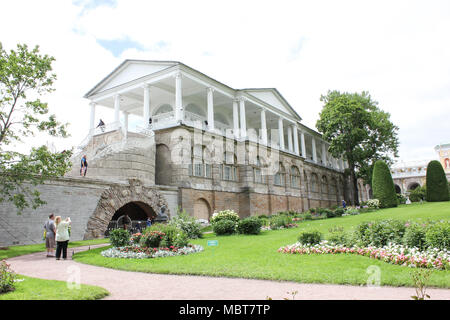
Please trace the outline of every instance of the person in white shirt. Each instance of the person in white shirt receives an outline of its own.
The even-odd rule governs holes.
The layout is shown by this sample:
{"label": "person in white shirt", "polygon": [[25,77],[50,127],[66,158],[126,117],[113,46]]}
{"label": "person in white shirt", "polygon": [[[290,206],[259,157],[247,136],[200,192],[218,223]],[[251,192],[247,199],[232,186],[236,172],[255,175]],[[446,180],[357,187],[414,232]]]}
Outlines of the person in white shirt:
{"label": "person in white shirt", "polygon": [[67,258],[67,250],[69,239],[69,228],[71,224],[71,221],[69,217],[63,221],[61,221],[61,216],[57,216],[55,219],[56,229],[56,241],[57,245],[56,250],[56,260],[60,260],[61,255],[61,251],[62,253],[63,259],[66,260]]}

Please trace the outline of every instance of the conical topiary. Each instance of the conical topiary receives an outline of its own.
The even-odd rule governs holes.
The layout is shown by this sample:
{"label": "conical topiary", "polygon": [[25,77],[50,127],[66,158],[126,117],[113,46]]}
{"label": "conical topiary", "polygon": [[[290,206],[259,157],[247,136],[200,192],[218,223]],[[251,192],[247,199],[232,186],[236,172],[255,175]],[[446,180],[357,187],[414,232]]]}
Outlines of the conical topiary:
{"label": "conical topiary", "polygon": [[372,182],[373,198],[380,200],[380,207],[382,208],[397,207],[397,198],[393,181],[390,171],[386,163],[381,160],[375,162],[373,171]]}
{"label": "conical topiary", "polygon": [[426,187],[427,185],[426,194],[426,200],[430,202],[443,201],[449,201],[449,197],[448,184],[446,176],[443,168],[440,162],[435,160],[429,162],[427,169],[426,180]]}

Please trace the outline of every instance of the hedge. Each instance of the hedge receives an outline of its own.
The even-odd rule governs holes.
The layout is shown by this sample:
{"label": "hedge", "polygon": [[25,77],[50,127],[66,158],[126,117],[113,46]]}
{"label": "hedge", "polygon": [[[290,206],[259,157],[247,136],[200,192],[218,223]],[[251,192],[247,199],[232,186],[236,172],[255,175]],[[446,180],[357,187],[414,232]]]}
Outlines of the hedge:
{"label": "hedge", "polygon": [[372,180],[373,198],[380,200],[380,208],[388,208],[397,206],[397,198],[395,188],[391,174],[389,169],[386,163],[381,160],[376,161],[374,166]]}
{"label": "hedge", "polygon": [[446,176],[443,168],[440,162],[435,160],[429,162],[427,169],[426,178],[426,197],[427,201],[431,202],[444,201],[449,201],[449,197],[448,184]]}

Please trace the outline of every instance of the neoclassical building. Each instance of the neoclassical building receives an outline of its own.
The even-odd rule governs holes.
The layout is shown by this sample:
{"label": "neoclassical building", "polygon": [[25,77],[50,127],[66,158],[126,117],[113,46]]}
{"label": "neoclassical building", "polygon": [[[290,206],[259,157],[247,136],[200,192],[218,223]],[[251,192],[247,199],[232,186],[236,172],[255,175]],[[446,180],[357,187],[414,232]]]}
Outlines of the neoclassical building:
{"label": "neoclassical building", "polygon": [[[89,91],[85,96],[90,102],[90,132],[80,147],[81,151],[75,156],[72,176],[79,176],[79,158],[86,153],[89,163],[88,177],[112,181],[125,181],[130,178],[138,179],[149,185],[165,188],[174,188],[178,195],[176,201],[170,205],[172,214],[177,206],[184,209],[193,216],[208,219],[215,210],[233,209],[242,216],[273,213],[285,210],[304,211],[311,207],[326,207],[340,203],[345,193],[343,173],[346,163],[341,159],[335,159],[327,152],[328,146],[319,133],[302,124],[302,118],[275,88],[234,89],[182,63],[173,61],[158,61],[126,60]],[[108,107],[114,115],[114,121],[103,126],[95,127],[102,115],[97,115],[98,106]]]}

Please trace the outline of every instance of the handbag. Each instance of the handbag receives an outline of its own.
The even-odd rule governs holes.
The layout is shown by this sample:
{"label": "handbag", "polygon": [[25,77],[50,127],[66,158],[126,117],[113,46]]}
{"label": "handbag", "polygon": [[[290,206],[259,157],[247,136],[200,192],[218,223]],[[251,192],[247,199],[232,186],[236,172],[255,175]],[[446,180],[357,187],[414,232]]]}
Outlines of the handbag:
{"label": "handbag", "polygon": [[46,240],[47,230],[44,230],[43,236],[43,240]]}

